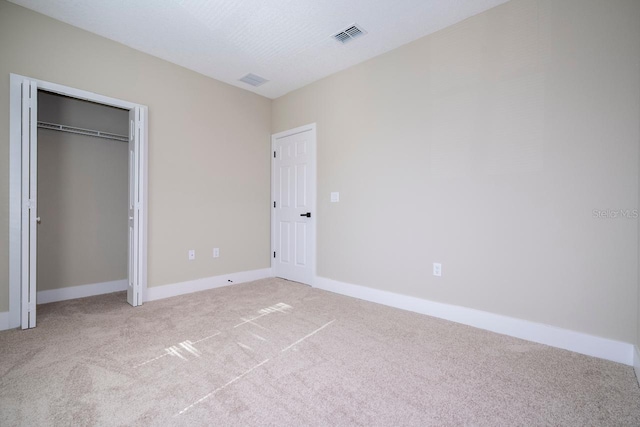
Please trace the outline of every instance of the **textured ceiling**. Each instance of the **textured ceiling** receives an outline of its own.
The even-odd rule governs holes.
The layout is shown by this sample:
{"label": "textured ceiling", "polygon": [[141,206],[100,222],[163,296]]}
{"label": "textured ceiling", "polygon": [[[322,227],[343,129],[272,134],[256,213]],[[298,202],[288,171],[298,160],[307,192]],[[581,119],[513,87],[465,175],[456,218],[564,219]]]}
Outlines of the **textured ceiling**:
{"label": "textured ceiling", "polygon": [[[211,77],[270,98],[275,98],[329,75],[436,31],[503,3],[508,0],[189,0],[9,0],[14,3]],[[354,23],[358,24],[369,33],[344,45],[332,39],[332,35]],[[270,81],[259,87],[253,87],[237,80],[248,73],[254,73]]]}

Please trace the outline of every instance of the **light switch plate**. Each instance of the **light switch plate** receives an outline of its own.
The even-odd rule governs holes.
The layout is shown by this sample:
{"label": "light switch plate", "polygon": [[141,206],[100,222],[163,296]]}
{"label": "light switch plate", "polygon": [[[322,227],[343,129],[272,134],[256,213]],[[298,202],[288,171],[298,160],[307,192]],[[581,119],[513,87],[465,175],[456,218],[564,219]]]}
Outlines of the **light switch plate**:
{"label": "light switch plate", "polygon": [[334,202],[339,202],[339,192],[331,192],[331,202],[336,203]]}
{"label": "light switch plate", "polygon": [[433,263],[433,275],[438,277],[442,276],[442,264],[440,263]]}

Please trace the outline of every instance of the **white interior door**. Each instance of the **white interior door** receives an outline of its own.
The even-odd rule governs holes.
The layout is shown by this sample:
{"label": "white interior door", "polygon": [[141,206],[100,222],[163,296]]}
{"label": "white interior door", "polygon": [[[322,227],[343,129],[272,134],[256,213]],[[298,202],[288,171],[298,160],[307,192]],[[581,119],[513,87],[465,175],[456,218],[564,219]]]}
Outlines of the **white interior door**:
{"label": "white interior door", "polygon": [[127,299],[128,303],[133,306],[142,305],[141,284],[141,278],[142,240],[141,236],[142,226],[141,207],[142,205],[141,176],[143,164],[143,157],[141,151],[141,147],[142,133],[144,129],[142,111],[141,107],[136,107],[130,110],[129,118],[130,122],[129,143],[129,184],[128,229],[128,276]]}
{"label": "white interior door", "polygon": [[21,145],[22,173],[22,212],[21,225],[22,229],[21,256],[21,329],[35,328],[36,324],[36,282],[37,252],[37,224],[39,220],[37,216],[37,88],[37,82],[24,79],[22,84]]}
{"label": "white interior door", "polygon": [[273,212],[272,223],[273,267],[275,276],[311,285],[315,272],[315,229],[316,215],[315,208],[316,194],[315,169],[316,163],[315,156],[316,134],[314,125],[274,135],[272,139],[273,150],[272,167],[272,176]]}

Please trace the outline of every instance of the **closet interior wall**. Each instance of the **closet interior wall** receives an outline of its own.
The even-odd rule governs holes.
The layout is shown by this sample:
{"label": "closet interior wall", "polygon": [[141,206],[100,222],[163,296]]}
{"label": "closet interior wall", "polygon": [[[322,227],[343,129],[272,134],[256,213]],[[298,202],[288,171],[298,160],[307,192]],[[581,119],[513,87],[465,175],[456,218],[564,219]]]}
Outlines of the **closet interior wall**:
{"label": "closet interior wall", "polygon": [[[37,289],[41,291],[127,279],[127,248],[128,144],[124,142],[71,133],[38,128],[38,214],[42,220],[38,230],[38,242]],[[128,111],[41,91],[38,94],[38,121],[95,130],[124,135],[128,135]]]}

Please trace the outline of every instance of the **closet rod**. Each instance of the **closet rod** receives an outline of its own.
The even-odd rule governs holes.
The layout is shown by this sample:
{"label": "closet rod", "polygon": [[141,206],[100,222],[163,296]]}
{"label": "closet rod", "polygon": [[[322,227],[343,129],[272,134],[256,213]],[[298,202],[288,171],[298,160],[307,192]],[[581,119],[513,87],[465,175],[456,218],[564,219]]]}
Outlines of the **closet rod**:
{"label": "closet rod", "polygon": [[120,135],[111,133],[81,128],[63,125],[45,122],[38,121],[37,125],[38,128],[47,129],[83,135],[125,142],[128,142],[128,137],[124,135]]}

